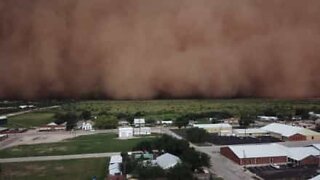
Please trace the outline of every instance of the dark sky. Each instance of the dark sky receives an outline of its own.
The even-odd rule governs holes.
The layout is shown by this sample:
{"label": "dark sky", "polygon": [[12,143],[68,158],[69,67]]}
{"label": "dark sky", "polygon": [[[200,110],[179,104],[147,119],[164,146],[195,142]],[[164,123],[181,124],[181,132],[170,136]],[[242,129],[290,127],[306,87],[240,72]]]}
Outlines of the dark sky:
{"label": "dark sky", "polygon": [[81,98],[95,96],[116,99],[150,99],[159,97],[168,98],[200,97],[205,98],[224,98],[241,96],[283,98],[308,98],[320,96],[320,0],[303,1],[299,0],[243,0],[239,1],[229,0],[160,0],[156,1],[144,0],[127,1],[107,0],[0,0],[0,98],[46,98],[50,97]]}

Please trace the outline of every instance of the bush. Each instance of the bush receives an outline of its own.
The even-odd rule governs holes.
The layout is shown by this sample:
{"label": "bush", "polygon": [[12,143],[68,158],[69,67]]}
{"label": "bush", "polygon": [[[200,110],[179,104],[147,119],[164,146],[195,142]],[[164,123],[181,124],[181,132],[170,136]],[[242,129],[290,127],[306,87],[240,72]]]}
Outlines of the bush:
{"label": "bush", "polygon": [[207,154],[200,152],[197,151],[192,148],[187,149],[189,150],[184,151],[182,155],[181,156],[182,161],[189,165],[192,171],[196,170],[197,169],[201,169],[201,167],[209,167],[211,166],[210,162],[210,158]]}
{"label": "bush", "polygon": [[138,165],[136,169],[136,171],[135,171],[139,178],[140,179],[154,179],[161,178],[165,177],[165,172],[161,167],[157,166],[149,166],[145,167],[140,165]]}
{"label": "bush", "polygon": [[194,143],[203,143],[207,141],[209,137],[209,133],[205,130],[200,128],[191,128],[186,130],[186,138],[190,141]]}

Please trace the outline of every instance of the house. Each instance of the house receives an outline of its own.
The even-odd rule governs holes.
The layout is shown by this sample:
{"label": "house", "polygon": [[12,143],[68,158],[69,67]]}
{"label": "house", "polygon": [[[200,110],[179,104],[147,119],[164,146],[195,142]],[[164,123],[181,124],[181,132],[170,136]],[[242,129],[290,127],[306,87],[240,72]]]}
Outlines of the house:
{"label": "house", "polygon": [[7,116],[0,116],[0,126],[5,125],[6,125],[8,120],[7,121]]}
{"label": "house", "polygon": [[234,134],[239,137],[249,137],[247,136],[254,137],[264,136],[268,136],[271,134],[267,131],[259,128],[251,128],[247,129],[235,129],[233,130],[233,134]]}
{"label": "house", "polygon": [[320,140],[320,133],[305,128],[293,126],[277,123],[272,123],[270,124],[265,126],[260,129],[270,132],[270,135],[274,137],[278,138],[284,141],[294,141],[313,140]]}
{"label": "house", "polygon": [[93,130],[92,125],[92,123],[88,121],[84,122],[83,121],[81,128],[83,130],[88,131],[92,131]]}
{"label": "house", "polygon": [[132,138],[134,134],[133,133],[133,128],[131,127],[120,127],[119,129],[118,127],[118,132],[119,138]]}
{"label": "house", "polygon": [[221,148],[220,153],[229,159],[240,165],[248,165],[255,166],[259,165],[280,164],[291,164],[295,166],[308,165],[314,165],[318,164],[319,157],[320,153],[319,149],[312,146],[310,147],[287,147],[279,144],[273,143],[268,144],[242,145],[233,145]]}
{"label": "house", "polygon": [[193,124],[193,127],[196,127],[204,129],[210,133],[217,133],[221,135],[228,135],[232,134],[232,126],[230,124],[224,123],[219,123],[217,124]]}
{"label": "house", "polygon": [[66,123],[61,124],[59,125],[54,122],[50,122],[52,123],[49,123],[46,125],[39,128],[39,131],[55,131],[62,130],[66,130]]}
{"label": "house", "polygon": [[137,127],[144,127],[145,125],[145,119],[143,118],[135,118],[134,121],[134,126]]}
{"label": "house", "polygon": [[168,169],[173,167],[179,163],[181,162],[180,158],[176,156],[169,153],[166,153],[162,155],[157,157],[156,160],[156,164],[162,168],[163,169]]}

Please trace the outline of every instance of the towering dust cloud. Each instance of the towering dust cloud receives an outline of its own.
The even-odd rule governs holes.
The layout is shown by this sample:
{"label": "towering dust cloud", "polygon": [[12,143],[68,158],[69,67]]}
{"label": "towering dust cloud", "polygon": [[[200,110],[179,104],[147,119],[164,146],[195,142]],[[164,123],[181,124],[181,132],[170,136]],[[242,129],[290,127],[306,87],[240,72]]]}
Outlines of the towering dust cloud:
{"label": "towering dust cloud", "polygon": [[320,1],[316,0],[305,1],[297,0],[244,0],[240,1],[226,0],[160,0],[156,1],[144,0],[127,1],[109,0],[0,0],[0,98],[86,97],[95,94],[112,99],[141,99],[161,97],[207,97],[205,98],[243,96],[293,98],[320,97]]}

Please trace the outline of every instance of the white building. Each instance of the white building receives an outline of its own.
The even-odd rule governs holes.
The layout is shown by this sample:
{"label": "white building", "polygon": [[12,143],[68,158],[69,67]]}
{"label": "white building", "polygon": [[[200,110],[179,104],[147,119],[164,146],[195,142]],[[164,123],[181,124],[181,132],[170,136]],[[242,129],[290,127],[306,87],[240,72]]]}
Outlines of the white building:
{"label": "white building", "polygon": [[219,123],[217,124],[193,124],[193,127],[201,128],[204,129],[210,133],[217,133],[221,135],[231,135],[232,133],[232,126],[230,124],[224,123]]}
{"label": "white building", "polygon": [[133,128],[131,127],[120,127],[119,129],[118,127],[118,132],[119,138],[132,138],[134,134],[133,133]]}
{"label": "white building", "polygon": [[134,126],[137,127],[141,127],[145,126],[145,119],[143,118],[135,118],[134,121]]}
{"label": "white building", "polygon": [[173,167],[179,163],[181,162],[180,158],[176,156],[169,153],[166,153],[156,158],[156,162],[158,166],[159,166],[163,169],[168,169]]}
{"label": "white building", "polygon": [[150,135],[151,133],[151,128],[149,127],[142,127],[140,128],[134,128],[134,135]]}

